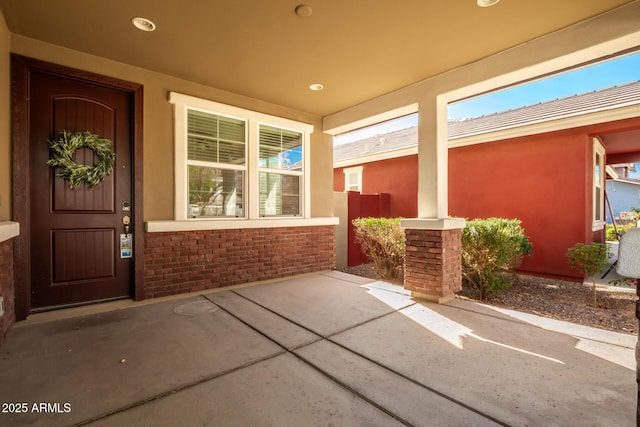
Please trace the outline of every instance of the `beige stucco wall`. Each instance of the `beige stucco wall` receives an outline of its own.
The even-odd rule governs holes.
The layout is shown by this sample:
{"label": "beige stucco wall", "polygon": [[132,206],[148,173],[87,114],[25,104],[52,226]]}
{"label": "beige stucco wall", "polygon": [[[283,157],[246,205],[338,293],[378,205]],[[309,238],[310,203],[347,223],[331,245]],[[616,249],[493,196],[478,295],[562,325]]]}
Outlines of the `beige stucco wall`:
{"label": "beige stucco wall", "polygon": [[174,188],[173,165],[174,151],[172,118],[173,114],[172,106],[168,101],[168,92],[173,91],[264,113],[312,124],[315,130],[311,137],[311,213],[315,218],[332,216],[332,137],[322,133],[321,117],[308,114],[192,82],[64,48],[16,35],[11,35],[11,52],[54,63],[101,74],[144,85],[144,221],[173,219],[173,192],[166,190]]}
{"label": "beige stucco wall", "polygon": [[335,217],[339,218],[339,224],[336,228],[336,268],[340,270],[348,266],[348,193],[344,192],[333,192],[334,214]]}
{"label": "beige stucco wall", "polygon": [[10,127],[10,65],[9,61],[10,41],[10,34],[6,25],[2,11],[0,11],[0,222],[11,220],[11,160]]}

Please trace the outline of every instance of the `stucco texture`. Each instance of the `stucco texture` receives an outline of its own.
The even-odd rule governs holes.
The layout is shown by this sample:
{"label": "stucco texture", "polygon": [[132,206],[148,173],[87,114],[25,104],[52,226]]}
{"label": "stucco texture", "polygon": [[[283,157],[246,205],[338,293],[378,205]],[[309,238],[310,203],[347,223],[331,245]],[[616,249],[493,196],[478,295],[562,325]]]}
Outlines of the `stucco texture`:
{"label": "stucco texture", "polygon": [[569,132],[559,132],[552,134],[543,134],[530,137],[457,148],[449,151],[449,206],[451,215],[468,218],[502,217],[520,219],[525,232],[533,244],[533,256],[525,258],[521,268],[526,271],[577,277],[578,273],[571,269],[567,261],[566,250],[577,242],[590,242],[592,238],[591,227],[591,175],[592,142],[586,135]]}
{"label": "stucco texture", "polygon": [[[362,194],[391,193],[390,216],[395,217],[413,218],[417,216],[418,171],[418,155],[413,155],[362,164]],[[344,168],[335,168],[334,173],[334,191],[340,192],[344,191]]]}

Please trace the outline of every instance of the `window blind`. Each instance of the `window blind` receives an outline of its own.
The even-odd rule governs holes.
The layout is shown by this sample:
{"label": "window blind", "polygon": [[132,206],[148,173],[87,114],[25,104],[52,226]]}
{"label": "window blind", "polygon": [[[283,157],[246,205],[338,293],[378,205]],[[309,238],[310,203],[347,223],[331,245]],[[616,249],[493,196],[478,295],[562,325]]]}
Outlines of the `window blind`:
{"label": "window blind", "polygon": [[245,121],[194,110],[188,110],[187,148],[188,152],[188,159],[191,160],[238,165],[245,165],[246,128]]}

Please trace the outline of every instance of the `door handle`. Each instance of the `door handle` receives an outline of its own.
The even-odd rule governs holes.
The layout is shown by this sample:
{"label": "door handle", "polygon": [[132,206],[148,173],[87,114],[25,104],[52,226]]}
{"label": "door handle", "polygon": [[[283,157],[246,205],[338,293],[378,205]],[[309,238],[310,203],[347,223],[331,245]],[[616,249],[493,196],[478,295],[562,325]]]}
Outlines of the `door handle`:
{"label": "door handle", "polygon": [[126,215],[122,217],[122,223],[124,226],[124,234],[128,236],[130,232],[130,223],[131,221],[130,216]]}

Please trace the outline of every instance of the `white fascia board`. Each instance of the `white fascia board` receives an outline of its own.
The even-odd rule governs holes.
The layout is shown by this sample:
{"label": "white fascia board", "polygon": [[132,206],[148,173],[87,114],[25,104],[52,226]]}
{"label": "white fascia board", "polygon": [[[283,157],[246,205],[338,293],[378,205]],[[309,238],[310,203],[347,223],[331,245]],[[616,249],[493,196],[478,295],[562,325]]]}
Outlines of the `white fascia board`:
{"label": "white fascia board", "polygon": [[418,103],[412,103],[401,107],[391,109],[375,114],[367,115],[363,118],[355,121],[348,121],[342,124],[342,116],[347,114],[347,112],[337,113],[323,118],[323,132],[334,136],[370,126],[419,112],[418,111]]}
{"label": "white fascia board", "polygon": [[612,178],[610,179],[616,180],[620,177],[619,176],[618,174],[611,165],[606,165],[605,170],[606,168],[606,173]]}
{"label": "white fascia board", "polygon": [[612,180],[615,182],[634,185],[640,186],[640,182],[639,181],[635,181],[629,180],[622,178],[617,178]]}
{"label": "white fascia board", "polygon": [[377,153],[369,155],[346,159],[334,162],[333,167],[336,168],[346,167],[378,161],[385,160],[413,155],[418,155],[418,148],[417,144],[414,146],[408,147],[401,149]]}

